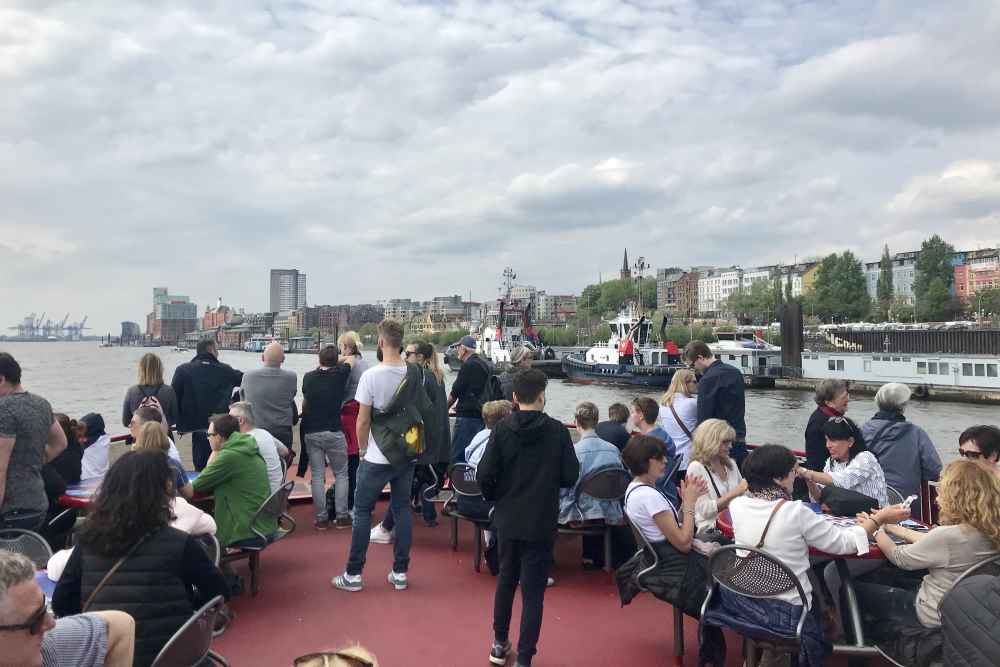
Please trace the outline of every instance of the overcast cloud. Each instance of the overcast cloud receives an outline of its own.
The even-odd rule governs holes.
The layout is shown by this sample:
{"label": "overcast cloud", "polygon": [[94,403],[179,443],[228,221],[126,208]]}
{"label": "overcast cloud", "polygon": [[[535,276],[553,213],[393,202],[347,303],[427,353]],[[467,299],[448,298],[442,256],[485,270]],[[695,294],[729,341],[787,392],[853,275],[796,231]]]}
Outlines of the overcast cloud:
{"label": "overcast cloud", "polygon": [[600,0],[479,2],[273,2],[70,3],[4,2],[0,20],[0,328],[32,312],[88,314],[97,334],[117,330],[120,319],[143,321],[155,284],[192,297],[202,308],[217,298],[255,311],[267,308],[267,269],[293,267],[307,272],[311,305],[472,292],[474,299],[494,297],[504,265],[514,266],[522,281],[556,292],[572,292],[619,269],[623,247],[655,266],[784,262],[846,249],[873,260],[887,241],[893,251],[911,250],[935,231],[962,249],[1000,243],[1000,11],[995,3],[927,0],[817,2]]}

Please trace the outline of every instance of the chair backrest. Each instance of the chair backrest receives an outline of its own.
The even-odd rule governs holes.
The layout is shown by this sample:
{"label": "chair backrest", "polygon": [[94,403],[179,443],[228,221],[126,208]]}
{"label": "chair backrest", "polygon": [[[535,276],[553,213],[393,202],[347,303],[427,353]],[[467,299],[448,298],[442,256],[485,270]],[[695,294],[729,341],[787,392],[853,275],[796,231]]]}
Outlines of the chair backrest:
{"label": "chair backrest", "polygon": [[424,500],[431,503],[440,490],[440,480],[434,465],[428,465],[426,468],[432,478],[433,482],[425,488],[422,494],[423,501]]}
{"label": "chair backrest", "polygon": [[[741,545],[729,545],[717,549],[710,557],[708,563],[709,577],[713,588],[718,585],[735,594],[757,599],[774,597],[794,590],[798,593],[803,612],[796,629],[796,638],[801,637],[801,632],[809,606],[809,602],[801,583],[792,571],[782,562],[762,549]],[[708,604],[707,598],[703,612]]]}
{"label": "chair backrest", "polygon": [[264,501],[251,520],[251,530],[260,537],[269,541],[272,536],[259,532],[256,526],[263,519],[273,519],[279,522],[279,527],[283,519],[291,523],[293,529],[295,524],[291,516],[287,514],[289,503],[289,497],[295,485],[295,481],[288,481],[283,484]]}
{"label": "chair backrest", "polygon": [[647,567],[636,572],[635,576],[636,582],[641,591],[646,589],[642,582],[643,577],[648,573],[656,569],[659,563],[659,559],[658,555],[644,534],[638,529],[627,515],[625,516],[631,528],[637,544],[640,546],[640,551],[644,551],[650,556],[651,564]]}
{"label": "chair backrest", "polygon": [[1000,576],[1000,555],[995,555],[982,560],[969,568],[960,575],[953,585],[956,585],[963,580],[969,577],[979,575]]}
{"label": "chair backrest", "polygon": [[894,505],[901,504],[905,499],[901,492],[890,485],[886,485],[886,489],[887,501],[888,505]]}
{"label": "chair backrest", "polygon": [[0,548],[9,551],[23,555],[33,562],[38,569],[45,569],[53,553],[49,545],[43,537],[37,533],[27,530],[10,528],[12,529],[0,529]]}
{"label": "chair backrest", "polygon": [[609,501],[614,500],[622,500],[632,477],[619,465],[606,465],[591,471],[578,483],[576,490],[576,500],[579,501],[580,495],[585,494],[599,500]]}
{"label": "chair backrest", "polygon": [[197,543],[202,547],[211,561],[218,567],[220,563],[221,552],[221,548],[217,538],[212,534],[202,534],[192,536]]}
{"label": "chair backrest", "polygon": [[456,463],[449,467],[449,477],[452,487],[456,493],[460,495],[477,497],[481,495],[481,489],[476,479],[476,468],[466,463]]}
{"label": "chair backrest", "polygon": [[223,596],[217,596],[196,611],[186,623],[182,625],[161,650],[154,661],[152,667],[193,667],[202,663],[210,651],[216,617],[225,602]]}

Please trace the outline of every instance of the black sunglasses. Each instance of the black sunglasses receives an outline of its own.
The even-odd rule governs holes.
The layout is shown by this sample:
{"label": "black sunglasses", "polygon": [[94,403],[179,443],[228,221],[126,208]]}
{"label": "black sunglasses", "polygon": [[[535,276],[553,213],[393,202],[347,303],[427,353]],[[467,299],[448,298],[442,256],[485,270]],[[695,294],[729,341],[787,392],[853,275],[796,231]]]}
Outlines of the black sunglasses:
{"label": "black sunglasses", "polygon": [[418,354],[416,353],[418,352],[406,350],[408,351],[405,351],[404,356],[408,358],[409,357]]}
{"label": "black sunglasses", "polygon": [[43,593],[41,605],[37,611],[33,613],[25,623],[12,625],[0,625],[0,631],[9,631],[13,632],[17,631],[28,630],[32,636],[40,634],[49,613],[49,605]]}
{"label": "black sunglasses", "polygon": [[972,460],[977,460],[982,458],[983,454],[979,451],[966,450],[959,448],[958,452],[961,457],[966,458]]}

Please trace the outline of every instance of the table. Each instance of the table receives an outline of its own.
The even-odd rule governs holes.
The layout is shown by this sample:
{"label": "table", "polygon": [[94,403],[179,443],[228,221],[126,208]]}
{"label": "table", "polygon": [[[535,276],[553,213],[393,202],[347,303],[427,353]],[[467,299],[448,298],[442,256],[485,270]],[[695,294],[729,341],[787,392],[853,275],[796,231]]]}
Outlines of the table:
{"label": "table", "polygon": [[[829,559],[833,561],[840,577],[847,604],[847,608],[851,629],[854,639],[854,644],[850,648],[860,653],[860,649],[874,650],[866,645],[859,606],[851,574],[847,564],[847,560],[866,560],[885,559],[885,556],[877,544],[870,540],[868,553],[863,555],[849,554],[830,554],[810,548],[810,556],[822,559]],[[717,526],[720,531],[731,539],[734,535],[731,515],[728,509],[719,513],[717,520]],[[804,504],[814,511],[832,522],[844,525],[856,524],[856,521],[847,517],[835,517],[823,514],[818,503],[809,502]]]}
{"label": "table", "polygon": [[[65,494],[59,497],[58,501],[60,505],[67,508],[88,509],[98,489],[103,478],[98,477],[85,479],[75,484],[68,485]],[[199,473],[195,471],[186,471],[189,481],[193,482],[198,477]],[[195,500],[205,500],[211,497],[209,495],[199,494],[195,494]]]}

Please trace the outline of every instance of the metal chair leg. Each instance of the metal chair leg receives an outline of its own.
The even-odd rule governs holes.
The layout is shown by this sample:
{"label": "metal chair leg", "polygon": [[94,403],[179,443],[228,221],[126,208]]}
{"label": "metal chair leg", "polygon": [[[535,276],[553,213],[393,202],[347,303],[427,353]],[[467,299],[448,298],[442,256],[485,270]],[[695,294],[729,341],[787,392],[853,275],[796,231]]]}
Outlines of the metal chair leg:
{"label": "metal chair leg", "polygon": [[251,581],[251,592],[252,596],[256,596],[259,590],[258,579],[259,557],[259,552],[256,551],[251,553],[248,561],[249,565]]}
{"label": "metal chair leg", "polygon": [[758,655],[756,643],[752,640],[745,638],[744,643],[745,661],[746,667],[758,667]]}
{"label": "metal chair leg", "polygon": [[478,573],[481,571],[481,565],[483,541],[482,533],[479,524],[472,523],[475,535],[475,546],[474,567],[474,571]]}
{"label": "metal chair leg", "polygon": [[604,571],[610,573],[612,570],[612,532],[610,526],[606,526],[604,533]]}
{"label": "metal chair leg", "polygon": [[458,518],[453,516],[452,519],[451,542],[452,551],[457,551],[458,545]]}
{"label": "metal chair leg", "polygon": [[680,667],[683,665],[684,647],[684,622],[683,613],[680,608],[673,606],[674,634],[674,657],[673,662],[676,667]]}

